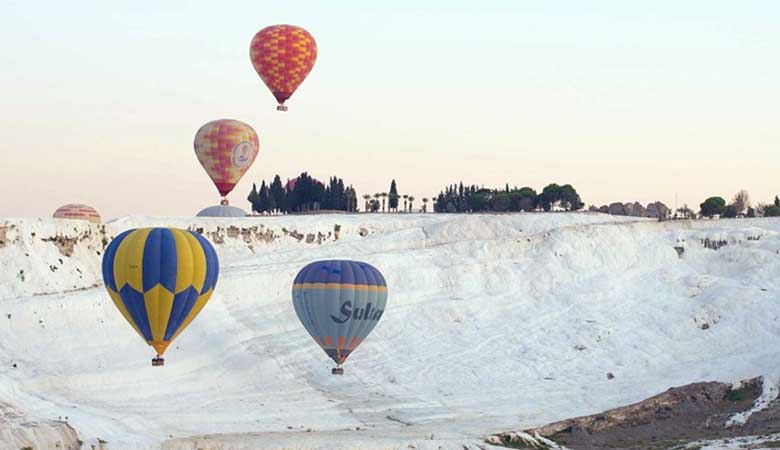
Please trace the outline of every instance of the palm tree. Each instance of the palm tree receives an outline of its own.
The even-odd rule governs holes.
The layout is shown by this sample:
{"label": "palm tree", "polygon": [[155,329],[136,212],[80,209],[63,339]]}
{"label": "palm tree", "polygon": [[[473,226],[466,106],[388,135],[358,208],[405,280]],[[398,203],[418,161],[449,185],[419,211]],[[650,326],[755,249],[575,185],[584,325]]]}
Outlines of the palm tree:
{"label": "palm tree", "polygon": [[423,203],[424,203],[422,211],[424,213],[428,212],[427,211],[427,204],[429,200],[426,196],[425,198],[422,198]]}
{"label": "palm tree", "polygon": [[385,203],[387,196],[388,198],[388,193],[384,192],[383,192],[380,194],[382,198],[382,211],[384,214],[385,210]]}
{"label": "palm tree", "polygon": [[374,198],[377,202],[378,203],[380,196],[381,198],[381,193],[375,193],[374,196]]}
{"label": "palm tree", "polygon": [[407,201],[409,196],[406,194],[402,195],[402,196],[404,200],[404,206],[403,211],[406,212],[407,212]]}
{"label": "palm tree", "polygon": [[365,212],[369,212],[369,200],[371,199],[371,195],[369,194],[365,194],[364,193],[363,198],[365,201]]}
{"label": "palm tree", "polygon": [[410,213],[413,212],[413,202],[415,199],[415,197],[410,195],[408,198],[409,202],[409,211]]}

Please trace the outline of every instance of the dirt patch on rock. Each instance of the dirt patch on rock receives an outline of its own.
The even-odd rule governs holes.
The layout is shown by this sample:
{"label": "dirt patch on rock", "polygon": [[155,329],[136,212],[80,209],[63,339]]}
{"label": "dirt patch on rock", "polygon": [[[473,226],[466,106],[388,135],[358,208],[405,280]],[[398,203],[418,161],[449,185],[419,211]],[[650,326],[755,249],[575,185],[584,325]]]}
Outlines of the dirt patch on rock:
{"label": "dirt patch on rock", "polygon": [[73,254],[75,246],[79,239],[74,237],[56,236],[55,237],[45,238],[42,239],[43,242],[52,242],[58,250],[60,254],[69,257]]}
{"label": "dirt patch on rock", "polygon": [[15,228],[14,225],[2,225],[4,226],[0,226],[0,248],[4,247],[10,242],[8,236],[10,231],[11,231]]}
{"label": "dirt patch on rock", "polygon": [[[92,231],[85,231],[79,235],[73,236],[58,235],[51,237],[41,239],[42,242],[49,242],[53,243],[60,253],[64,256],[69,257],[73,255],[76,244],[83,241],[89,241],[92,237]],[[105,228],[101,227],[100,233],[102,236],[102,243],[104,250],[108,242],[108,238],[105,234]],[[92,244],[88,246],[92,249]]]}
{"label": "dirt patch on rock", "polygon": [[224,229],[218,226],[215,231],[206,231],[201,227],[190,227],[188,231],[196,232],[200,234],[204,234],[215,244],[224,244],[226,238],[240,240],[247,244],[260,243],[273,243],[278,237],[273,230],[269,229],[262,226],[244,227],[230,226]]}
{"label": "dirt patch on rock", "polygon": [[[699,440],[765,434],[780,431],[780,402],[774,401],[765,410],[753,413],[744,425],[727,427],[726,423],[736,413],[750,410],[762,391],[762,380],[757,378],[743,382],[740,388],[736,389],[729,383],[709,382],[696,383],[672,389],[638,403],[588,416],[570,419],[523,431],[529,434],[542,436],[573,450],[669,449]],[[499,440],[512,436],[512,432],[495,435]]]}

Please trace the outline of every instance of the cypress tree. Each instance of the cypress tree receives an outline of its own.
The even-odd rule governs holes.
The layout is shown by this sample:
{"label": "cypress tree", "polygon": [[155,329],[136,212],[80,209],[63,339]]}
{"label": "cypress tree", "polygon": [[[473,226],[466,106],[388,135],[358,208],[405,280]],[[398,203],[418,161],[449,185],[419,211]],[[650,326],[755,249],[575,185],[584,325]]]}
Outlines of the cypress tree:
{"label": "cypress tree", "polygon": [[269,211],[269,191],[266,185],[265,181],[263,181],[259,192],[258,199],[259,212],[263,213]]}
{"label": "cypress tree", "polygon": [[274,203],[278,209],[282,212],[288,212],[285,206],[285,201],[286,191],[284,186],[283,186],[279,175],[277,174],[274,179],[270,186],[269,194],[274,197]]}
{"label": "cypress tree", "polygon": [[247,198],[251,205],[252,212],[259,212],[256,207],[257,205],[256,206],[258,199],[258,194],[256,186],[256,183],[253,183],[252,189],[250,193]]}
{"label": "cypress tree", "polygon": [[398,206],[398,194],[396,182],[394,179],[391,182],[389,193],[389,210],[397,210]]}

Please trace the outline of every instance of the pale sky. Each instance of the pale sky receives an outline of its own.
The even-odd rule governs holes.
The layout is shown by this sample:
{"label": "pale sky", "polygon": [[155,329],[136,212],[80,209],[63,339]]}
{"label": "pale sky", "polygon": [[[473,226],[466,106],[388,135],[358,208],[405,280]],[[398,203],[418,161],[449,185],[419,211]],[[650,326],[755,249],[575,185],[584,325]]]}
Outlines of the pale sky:
{"label": "pale sky", "polygon": [[[232,204],[249,209],[246,196],[253,182],[274,176],[293,177],[305,169],[320,179],[336,174],[355,186],[359,194],[387,191],[394,177],[401,192],[423,198],[458,180],[487,186],[528,185],[538,190],[550,182],[573,183],[587,205],[619,201],[662,202],[696,205],[712,194],[728,198],[744,187],[755,201],[769,202],[780,190],[780,4],[777,0],[427,1],[135,1],[3,1],[0,19],[0,217],[49,216],[62,203],[81,202],[95,206],[106,219],[127,215],[185,216],[218,202],[220,196],[194,156],[192,139],[203,122],[234,117],[259,131],[260,156],[230,196]],[[254,71],[248,57],[250,40],[259,29],[281,22],[305,27],[316,38],[320,54],[312,73],[288,103],[288,113],[276,112],[273,98]]]}

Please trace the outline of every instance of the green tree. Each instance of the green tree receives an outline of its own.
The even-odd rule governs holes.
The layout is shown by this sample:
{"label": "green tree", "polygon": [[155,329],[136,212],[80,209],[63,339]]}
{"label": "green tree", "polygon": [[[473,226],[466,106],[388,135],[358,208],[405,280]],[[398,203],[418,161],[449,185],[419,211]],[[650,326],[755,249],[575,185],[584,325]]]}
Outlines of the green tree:
{"label": "green tree", "polygon": [[774,205],[769,205],[764,208],[764,217],[780,217],[780,206],[773,204]]}
{"label": "green tree", "polygon": [[511,201],[509,194],[505,192],[501,192],[494,195],[490,200],[490,206],[492,211],[500,212],[504,212],[509,210],[510,205]]}
{"label": "green tree", "polygon": [[273,195],[270,195],[270,190],[269,193],[267,203],[267,209],[270,214],[272,214],[277,210],[277,206]]}
{"label": "green tree", "polygon": [[396,181],[393,179],[391,182],[389,193],[389,202],[388,209],[391,211],[397,211],[399,200],[398,202],[399,197],[397,189]]}
{"label": "green tree", "polygon": [[708,217],[712,218],[714,216],[723,214],[726,208],[726,204],[725,200],[721,197],[708,197],[704,202],[700,204],[700,212],[701,216]]}
{"label": "green tree", "polygon": [[736,218],[740,212],[739,207],[739,206],[733,203],[728,205],[727,205],[723,212],[721,217],[726,218]]}
{"label": "green tree", "polygon": [[533,189],[529,187],[523,187],[518,190],[515,193],[517,200],[517,205],[512,209],[518,211],[532,211],[536,206],[538,197],[537,192]]}
{"label": "green tree", "polygon": [[256,210],[256,205],[258,198],[258,194],[257,190],[256,185],[254,182],[250,193],[247,198],[251,205],[252,212],[260,212]]}
{"label": "green tree", "polygon": [[348,189],[349,191],[349,196],[351,200],[351,212],[354,212],[353,213],[358,211],[358,195],[355,188],[351,185],[350,185]]}
{"label": "green tree", "polygon": [[565,210],[570,211],[575,211],[581,209],[584,205],[575,189],[569,183],[560,187],[559,192],[559,200],[561,205]]}
{"label": "green tree", "polygon": [[[472,212],[482,212],[487,210],[489,205],[489,200],[487,195],[483,193],[476,193],[468,197],[468,209]],[[449,206],[453,204],[448,202],[447,208],[449,213]]]}
{"label": "green tree", "polygon": [[446,212],[449,213],[453,213],[457,212],[457,210],[455,206],[452,202],[448,202],[446,205]]}
{"label": "green tree", "polygon": [[277,210],[281,212],[289,212],[287,208],[286,201],[286,192],[285,188],[282,183],[279,175],[277,174],[274,179],[269,188],[269,195],[273,196],[275,205]]}
{"label": "green tree", "polygon": [[780,207],[780,196],[776,196],[774,200],[774,206]]}
{"label": "green tree", "polygon": [[261,184],[261,187],[258,194],[258,212],[263,213],[269,211],[269,190],[264,180]]}
{"label": "green tree", "polygon": [[310,176],[307,172],[303,172],[296,180],[294,188],[288,194],[288,206],[290,210],[299,212],[314,211],[319,210],[325,198],[325,186],[321,183]]}
{"label": "green tree", "polygon": [[554,183],[552,183],[545,187],[542,192],[539,198],[540,205],[544,211],[550,211],[561,199],[561,187]]}

